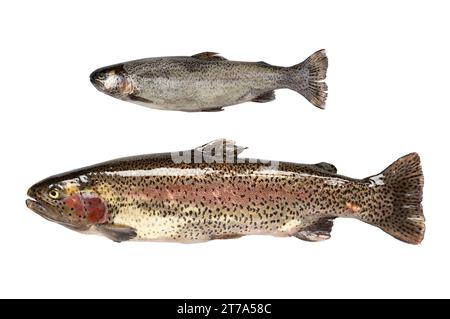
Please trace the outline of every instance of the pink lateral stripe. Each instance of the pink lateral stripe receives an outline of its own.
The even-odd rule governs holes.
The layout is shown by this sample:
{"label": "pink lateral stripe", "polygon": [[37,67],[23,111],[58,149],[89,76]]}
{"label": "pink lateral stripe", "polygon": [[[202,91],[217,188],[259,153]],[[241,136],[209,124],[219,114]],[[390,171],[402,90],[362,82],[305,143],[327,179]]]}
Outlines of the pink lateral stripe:
{"label": "pink lateral stripe", "polygon": [[199,186],[187,185],[172,185],[169,187],[159,186],[158,188],[154,187],[130,191],[126,195],[139,200],[144,200],[148,199],[162,201],[168,201],[189,202],[195,200],[206,202],[216,202],[221,201],[232,204],[247,205],[252,203],[263,204],[269,199],[274,200],[278,198],[284,201],[293,202],[304,201],[308,194],[302,190],[295,190],[291,187],[277,190],[263,185],[256,185],[249,190],[247,185],[230,185],[217,183],[213,184]]}

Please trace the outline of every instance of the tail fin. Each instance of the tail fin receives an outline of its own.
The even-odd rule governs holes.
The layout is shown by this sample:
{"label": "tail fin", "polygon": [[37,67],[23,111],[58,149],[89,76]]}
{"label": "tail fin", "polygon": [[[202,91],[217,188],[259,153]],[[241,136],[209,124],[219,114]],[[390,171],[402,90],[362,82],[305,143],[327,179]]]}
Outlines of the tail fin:
{"label": "tail fin", "polygon": [[295,74],[292,79],[294,83],[289,87],[302,95],[315,106],[322,109],[325,108],[325,103],[327,96],[327,86],[325,82],[319,82],[325,79],[328,65],[328,59],[324,49],[323,49],[314,53],[301,63],[293,66],[289,69],[295,70]]}
{"label": "tail fin", "polygon": [[380,174],[366,179],[376,185],[382,185],[385,196],[391,197],[392,208],[386,209],[389,206],[380,205],[380,209],[377,214],[365,216],[363,220],[380,228],[389,234],[398,239],[411,244],[418,244],[423,240],[425,229],[425,220],[421,204],[424,179],[420,163],[420,159],[418,153],[412,153],[398,159]]}

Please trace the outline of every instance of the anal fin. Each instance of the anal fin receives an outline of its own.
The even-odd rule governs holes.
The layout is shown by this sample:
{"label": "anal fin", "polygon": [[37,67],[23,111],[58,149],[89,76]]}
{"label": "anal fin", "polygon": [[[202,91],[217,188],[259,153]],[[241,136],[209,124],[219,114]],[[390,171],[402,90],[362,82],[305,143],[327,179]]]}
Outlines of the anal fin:
{"label": "anal fin", "polygon": [[202,112],[220,112],[224,110],[222,109],[224,108],[220,107],[218,108],[204,109],[200,111]]}
{"label": "anal fin", "polygon": [[272,89],[272,91],[269,91],[262,94],[252,100],[254,102],[260,103],[264,103],[272,101],[275,99],[275,93]]}
{"label": "anal fin", "polygon": [[239,234],[229,233],[230,234],[226,234],[216,235],[212,236],[211,239],[233,239],[242,237],[243,236]]}
{"label": "anal fin", "polygon": [[329,239],[331,236],[331,232],[333,224],[333,218],[321,218],[305,228],[304,228],[295,235],[294,236],[302,240],[313,242],[315,242]]}

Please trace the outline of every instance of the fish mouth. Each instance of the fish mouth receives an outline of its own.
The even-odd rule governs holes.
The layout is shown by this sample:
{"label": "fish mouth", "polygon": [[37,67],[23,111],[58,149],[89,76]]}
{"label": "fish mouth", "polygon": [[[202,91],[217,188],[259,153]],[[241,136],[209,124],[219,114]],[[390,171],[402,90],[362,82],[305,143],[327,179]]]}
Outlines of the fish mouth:
{"label": "fish mouth", "polygon": [[104,82],[101,78],[100,73],[101,75],[101,69],[96,69],[98,70],[94,70],[89,76],[90,81],[93,86],[97,89],[101,91],[104,91]]}
{"label": "fish mouth", "polygon": [[53,222],[62,223],[61,221],[57,220],[51,216],[52,211],[50,207],[47,205],[39,201],[32,199],[26,199],[26,205],[29,209],[48,220],[52,221]]}
{"label": "fish mouth", "polygon": [[96,75],[91,74],[90,79],[90,81],[94,87],[101,91],[105,90],[104,89],[104,86],[103,81],[102,81],[96,77]]}
{"label": "fish mouth", "polygon": [[64,216],[60,215],[61,219],[54,218],[54,214],[58,216],[58,213],[55,213],[53,207],[44,202],[33,199],[26,199],[26,206],[31,210],[47,220],[54,222],[75,231],[86,231],[89,227],[85,225],[77,225],[66,220],[64,220]]}

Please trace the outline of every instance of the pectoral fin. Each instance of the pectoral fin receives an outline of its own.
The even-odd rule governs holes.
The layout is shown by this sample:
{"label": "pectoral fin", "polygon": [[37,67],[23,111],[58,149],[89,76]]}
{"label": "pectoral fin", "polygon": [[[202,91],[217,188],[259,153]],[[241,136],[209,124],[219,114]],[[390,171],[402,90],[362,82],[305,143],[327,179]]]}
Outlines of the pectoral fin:
{"label": "pectoral fin", "polygon": [[122,225],[110,224],[103,224],[95,226],[97,230],[108,238],[116,242],[120,242],[129,240],[134,238],[138,235],[137,234],[135,229],[127,226]]}
{"label": "pectoral fin", "polygon": [[214,52],[202,52],[192,56],[192,58],[209,61],[221,61],[228,60]]}
{"label": "pectoral fin", "polygon": [[147,104],[152,104],[152,101],[149,100],[139,96],[133,94],[129,94],[127,97],[130,101],[137,102],[139,102]]}
{"label": "pectoral fin", "polygon": [[333,224],[333,218],[321,218],[309,226],[305,228],[298,232],[298,233],[294,236],[302,240],[314,242],[325,240],[331,238],[331,232]]}

